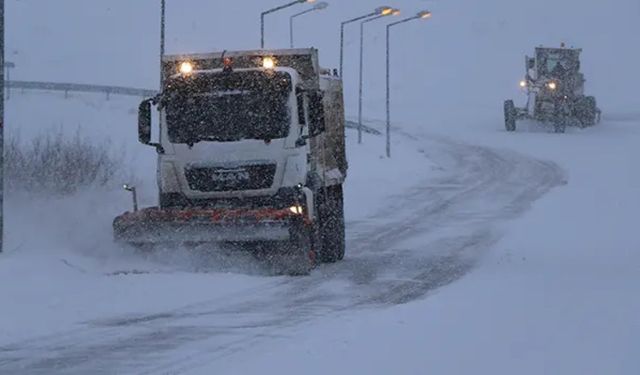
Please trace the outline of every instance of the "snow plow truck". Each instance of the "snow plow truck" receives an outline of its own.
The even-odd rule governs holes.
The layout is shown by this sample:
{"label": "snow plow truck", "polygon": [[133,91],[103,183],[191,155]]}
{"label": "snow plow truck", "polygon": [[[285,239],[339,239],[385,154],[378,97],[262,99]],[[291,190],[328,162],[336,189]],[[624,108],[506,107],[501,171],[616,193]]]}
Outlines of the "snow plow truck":
{"label": "snow plow truck", "polygon": [[[342,188],[348,169],[345,151],[345,123],[342,81],[335,73],[319,68],[317,49],[293,49],[288,50],[266,50],[166,56],[162,60],[163,89],[157,96],[143,101],[139,106],[138,123],[139,142],[157,150],[158,206],[131,211],[114,218],[113,227],[115,240],[135,247],[175,247],[201,245],[247,250],[264,256],[276,274],[305,275],[319,262],[337,262],[345,255],[345,230]],[[152,143],[152,107],[159,111],[158,140]]]}

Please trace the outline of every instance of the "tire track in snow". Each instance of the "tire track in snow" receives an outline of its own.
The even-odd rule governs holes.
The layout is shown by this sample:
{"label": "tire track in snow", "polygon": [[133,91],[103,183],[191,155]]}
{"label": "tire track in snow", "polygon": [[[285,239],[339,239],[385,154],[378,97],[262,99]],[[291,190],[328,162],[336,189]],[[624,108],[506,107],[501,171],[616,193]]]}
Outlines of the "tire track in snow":
{"label": "tire track in snow", "polygon": [[424,155],[452,173],[418,186],[391,200],[387,207],[368,221],[348,224],[348,256],[342,263],[320,266],[310,277],[286,279],[283,283],[269,283],[266,289],[247,291],[222,304],[218,299],[185,306],[166,312],[134,317],[123,317],[93,322],[68,334],[13,344],[0,349],[0,372],[32,374],[54,372],[59,374],[104,373],[182,373],[210,363],[271,337],[278,337],[285,328],[299,325],[326,314],[341,314],[357,308],[394,305],[425,297],[429,293],[462,277],[471,270],[481,255],[500,239],[499,223],[518,216],[550,189],[565,182],[564,174],[555,164],[536,160],[511,152],[461,144],[442,138],[418,138],[424,146]]}

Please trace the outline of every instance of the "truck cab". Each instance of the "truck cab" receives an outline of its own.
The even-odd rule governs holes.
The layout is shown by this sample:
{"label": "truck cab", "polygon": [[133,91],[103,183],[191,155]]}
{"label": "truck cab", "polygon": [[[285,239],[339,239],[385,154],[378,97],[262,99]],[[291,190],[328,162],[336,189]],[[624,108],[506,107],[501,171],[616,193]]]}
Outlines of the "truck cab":
{"label": "truck cab", "polygon": [[165,152],[158,155],[160,203],[162,207],[215,204],[226,198],[270,196],[276,195],[283,188],[305,184],[308,170],[309,137],[320,133],[323,125],[316,120],[311,124],[309,117],[309,94],[302,89],[298,73],[291,68],[220,70],[195,70],[187,75],[180,73],[169,78],[160,105],[160,144]]}

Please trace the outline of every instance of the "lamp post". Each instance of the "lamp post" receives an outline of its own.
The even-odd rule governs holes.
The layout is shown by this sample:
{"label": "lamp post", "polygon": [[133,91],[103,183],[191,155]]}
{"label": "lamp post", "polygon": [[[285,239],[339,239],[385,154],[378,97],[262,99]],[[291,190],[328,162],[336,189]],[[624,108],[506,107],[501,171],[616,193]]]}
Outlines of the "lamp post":
{"label": "lamp post", "polygon": [[266,15],[272,13],[276,12],[281,10],[298,4],[307,3],[313,3],[317,0],[296,0],[289,3],[285,4],[268,10],[261,13],[261,49],[264,49],[265,42],[264,33],[265,25],[264,20]]}
{"label": "lamp post", "polygon": [[[5,83],[3,74],[0,74],[0,252],[2,252],[4,247],[3,225],[4,223],[4,207],[3,209],[4,197],[4,87]],[[0,0],[0,65],[4,65],[4,8],[4,0]]]}
{"label": "lamp post", "polygon": [[294,49],[294,25],[293,23],[294,19],[302,15],[321,10],[325,9],[330,5],[326,2],[320,2],[311,8],[301,12],[295,14],[290,17],[289,28],[290,26],[290,48]]}
{"label": "lamp post", "polygon": [[163,81],[163,66],[162,61],[165,54],[165,46],[166,14],[166,0],[161,0],[161,22],[160,45],[160,88],[162,91]]}
{"label": "lamp post", "polygon": [[358,116],[358,143],[361,144],[362,142],[362,128],[363,94],[363,70],[364,60],[363,62],[364,54],[364,26],[365,24],[382,18],[391,15],[399,15],[400,11],[397,9],[393,9],[392,11],[386,14],[382,14],[374,17],[363,20],[360,24],[360,53],[359,76],[359,93]]}
{"label": "lamp post", "polygon": [[421,11],[416,15],[387,25],[386,36],[386,154],[389,159],[391,156],[390,127],[391,118],[390,120],[390,31],[392,27],[415,20],[423,19],[427,19],[431,17],[432,13],[428,11]]}
{"label": "lamp post", "polygon": [[343,77],[343,72],[344,50],[344,30],[346,25],[355,22],[359,21],[376,16],[383,15],[387,15],[393,12],[393,8],[386,6],[383,6],[376,8],[374,12],[345,21],[341,23],[340,38],[340,56],[339,69],[340,77]]}
{"label": "lamp post", "polygon": [[8,83],[11,81],[10,75],[11,73],[11,69],[15,68],[15,63],[7,61],[5,61],[3,65],[5,70],[5,76],[6,84],[5,82],[6,92],[6,100],[9,100],[11,95],[11,88]]}

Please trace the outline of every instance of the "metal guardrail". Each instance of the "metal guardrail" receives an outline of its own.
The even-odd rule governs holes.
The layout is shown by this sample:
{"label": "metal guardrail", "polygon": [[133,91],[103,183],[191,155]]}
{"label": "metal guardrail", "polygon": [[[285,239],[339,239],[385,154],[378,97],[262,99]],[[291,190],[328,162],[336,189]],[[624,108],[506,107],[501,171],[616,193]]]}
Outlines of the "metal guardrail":
{"label": "metal guardrail", "polygon": [[[366,133],[376,135],[381,135],[382,133],[376,129],[370,126],[364,125],[363,123],[361,130]],[[358,129],[358,123],[354,121],[351,121],[347,120],[345,124],[346,129],[347,128],[354,129]]]}
{"label": "metal guardrail", "polygon": [[9,90],[14,89],[31,90],[54,91],[60,91],[65,93],[65,97],[70,92],[101,93],[105,94],[109,100],[110,95],[120,95],[129,96],[148,97],[156,95],[157,91],[153,90],[125,87],[87,84],[65,83],[30,81],[6,81],[6,89]]}
{"label": "metal guardrail", "polygon": [[[127,87],[87,84],[65,83],[30,81],[17,81],[6,81],[6,89],[38,90],[47,91],[58,91],[65,92],[65,96],[70,92],[103,93],[109,99],[110,95],[117,95],[147,97],[155,96],[158,92],[154,90]],[[382,133],[374,128],[369,126],[363,125],[362,130],[367,133],[377,135]],[[355,129],[359,128],[357,122],[347,120],[345,124],[347,128]]]}

